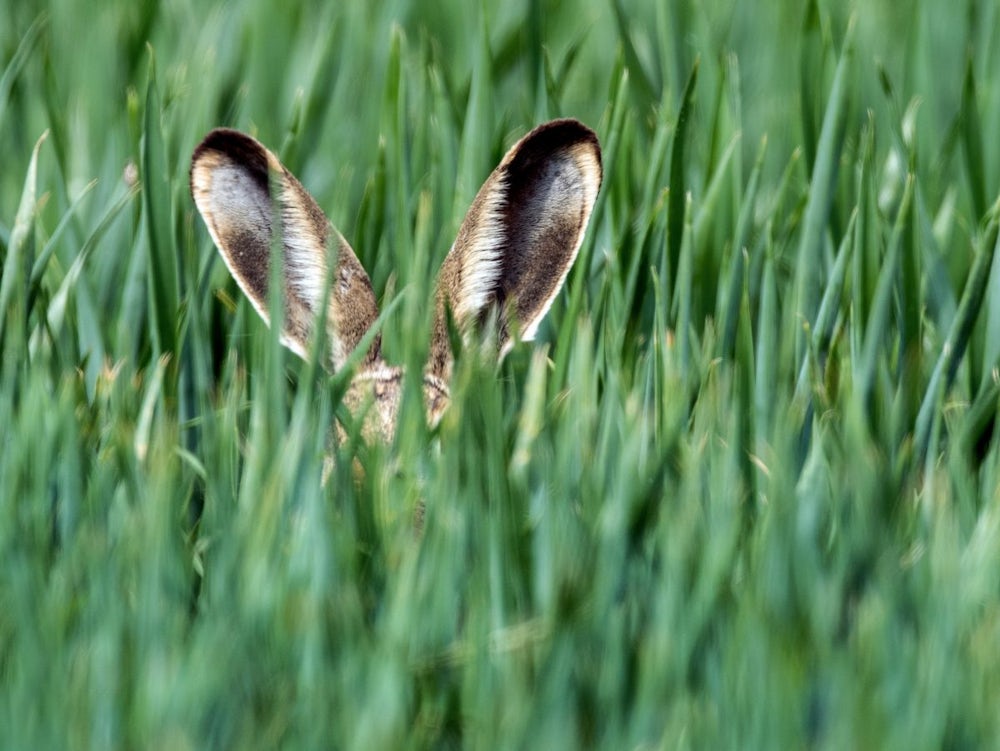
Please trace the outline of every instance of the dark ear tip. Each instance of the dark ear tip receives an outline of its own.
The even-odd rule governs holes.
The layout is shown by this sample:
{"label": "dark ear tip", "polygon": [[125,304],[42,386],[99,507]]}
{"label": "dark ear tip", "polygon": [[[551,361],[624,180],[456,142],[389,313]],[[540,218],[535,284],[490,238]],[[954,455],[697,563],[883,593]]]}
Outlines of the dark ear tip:
{"label": "dark ear tip", "polygon": [[528,134],[527,138],[549,133],[571,141],[590,141],[598,144],[598,139],[594,131],[579,120],[572,118],[560,118],[543,123],[537,126]]}
{"label": "dark ear tip", "polygon": [[209,132],[193,151],[191,163],[192,177],[196,165],[201,159],[212,154],[218,154],[248,170],[257,180],[267,184],[268,165],[267,152],[264,146],[255,139],[240,131],[227,128],[216,128]]}
{"label": "dark ear tip", "polygon": [[526,139],[543,138],[561,141],[567,145],[577,143],[589,143],[594,146],[598,154],[600,153],[600,144],[596,133],[590,128],[578,120],[571,118],[563,118],[550,121],[542,124],[533,129],[526,137]]}
{"label": "dark ear tip", "polygon": [[550,153],[580,145],[590,146],[597,163],[598,173],[602,169],[601,149],[599,139],[593,130],[578,120],[571,118],[554,120],[538,125],[524,137],[517,148],[519,157],[529,159],[537,155]]}
{"label": "dark ear tip", "polygon": [[252,137],[238,130],[227,128],[215,128],[208,133],[193,151],[192,161],[196,161],[204,153],[214,151],[234,157],[242,153],[263,151],[263,146]]}

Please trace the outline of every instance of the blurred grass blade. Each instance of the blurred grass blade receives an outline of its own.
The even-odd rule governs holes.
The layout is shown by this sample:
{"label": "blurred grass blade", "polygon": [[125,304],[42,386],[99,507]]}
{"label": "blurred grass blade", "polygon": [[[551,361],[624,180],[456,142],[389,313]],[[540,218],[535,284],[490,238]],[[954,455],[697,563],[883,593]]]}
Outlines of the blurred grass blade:
{"label": "blurred grass blade", "polygon": [[475,46],[477,54],[473,62],[469,91],[460,146],[453,213],[457,220],[462,217],[471,203],[480,185],[492,168],[492,134],[494,130],[492,102],[493,83],[489,36],[484,12],[478,28],[478,42]]}
{"label": "blurred grass blade", "polygon": [[69,223],[75,216],[80,205],[97,183],[96,179],[88,183],[74,201],[48,239],[42,251],[35,260],[31,270],[29,284],[32,289],[37,286],[54,251],[58,242]]}
{"label": "blurred grass blade", "polygon": [[[900,284],[898,292],[898,317],[895,334],[898,362],[902,372],[917,373],[922,372],[923,349],[921,345],[922,321],[926,304],[926,292],[922,287],[921,280],[924,275],[921,263],[922,253],[916,208],[917,185],[914,177],[914,187],[905,223],[902,241],[903,245],[900,260]],[[895,405],[899,427],[911,425],[919,407],[920,397],[920,384],[916,378],[902,378],[899,383],[898,397]]]}
{"label": "blurred grass blade", "polygon": [[154,415],[157,404],[161,401],[164,377],[168,364],[169,356],[164,356],[158,360],[150,378],[143,399],[135,429],[133,447],[138,460],[142,463],[146,462],[150,444],[154,421]]}
{"label": "blurred grass blade", "polygon": [[854,230],[857,217],[856,209],[852,214],[837,254],[836,260],[826,287],[817,317],[815,325],[811,327],[811,338],[807,355],[801,364],[795,394],[797,399],[805,398],[808,387],[809,364],[811,357],[824,356],[832,338],[838,314],[841,309],[840,303],[855,236]]}
{"label": "blurred grass blade", "polygon": [[667,108],[664,104],[660,109],[647,160],[643,166],[646,170],[646,175],[643,187],[641,203],[637,208],[637,214],[641,216],[650,216],[653,212],[659,199],[662,188],[662,173],[670,142],[671,130],[667,115]]}
{"label": "blurred grass blade", "polygon": [[97,248],[100,241],[119,214],[138,194],[140,188],[136,186],[129,190],[117,201],[111,205],[85,241],[53,297],[47,309],[47,324],[50,332],[57,332],[62,326],[66,308],[79,277],[91,253]]}
{"label": "blurred grass blade", "polygon": [[997,222],[993,221],[984,237],[980,241],[982,247],[977,247],[972,267],[960,300],[958,310],[923,397],[915,427],[915,446],[918,459],[923,457],[928,447],[933,418],[943,397],[951,387],[982,308],[982,303],[990,282],[990,271],[995,259],[1000,256],[997,252],[997,246],[1000,242]]}
{"label": "blurred grass blade", "polygon": [[755,454],[761,455],[767,442],[771,440],[776,395],[775,390],[778,369],[777,364],[780,346],[777,334],[779,327],[779,318],[778,295],[773,261],[769,252],[765,257],[761,290],[761,298],[758,315],[758,334],[755,353],[755,367],[754,424],[756,436]]}
{"label": "blurred grass blade", "polygon": [[725,357],[734,349],[738,318],[743,302],[743,287],[747,287],[746,294],[749,295],[749,281],[746,266],[746,245],[753,219],[761,173],[766,149],[767,139],[763,138],[760,144],[752,173],[743,196],[735,234],[733,239],[730,282],[723,296],[721,288],[717,310],[717,315],[722,333],[720,353]]}
{"label": "blurred grass blade", "polygon": [[15,325],[26,325],[27,286],[33,261],[37,205],[36,190],[38,157],[40,148],[46,137],[47,133],[41,136],[34,146],[25,179],[20,201],[3,266],[2,279],[0,279],[0,350],[10,324],[9,313],[13,305],[17,307],[22,320],[15,320]]}
{"label": "blurred grass blade", "polygon": [[149,262],[148,275],[150,314],[154,348],[160,354],[177,351],[176,331],[179,306],[179,271],[173,235],[172,212],[171,174],[168,168],[161,119],[161,105],[157,86],[154,55],[150,47],[147,89],[143,127],[141,180],[144,200],[143,205],[148,242]]}
{"label": "blurred grass blade", "polygon": [[875,295],[880,262],[881,237],[877,230],[880,215],[877,206],[873,163],[875,146],[874,123],[871,114],[862,132],[860,166],[856,190],[858,195],[852,270],[851,296],[852,317],[856,325],[851,326],[852,350],[859,353],[863,345],[864,325],[869,319]]}
{"label": "blurred grass blade", "polygon": [[913,190],[913,177],[908,175],[903,199],[881,269],[876,289],[870,317],[866,323],[864,341],[856,378],[857,386],[865,411],[869,413],[878,360],[890,333],[890,317],[895,294],[895,290],[904,231],[903,223],[907,221],[910,213],[909,208]]}
{"label": "blurred grass blade", "polygon": [[991,379],[995,370],[1000,366],[1000,253],[994,252],[987,288],[985,295],[985,328],[983,365],[979,380],[979,387],[983,388]]}
{"label": "blurred grass blade", "polygon": [[682,372],[690,379],[690,366],[692,351],[692,306],[694,263],[693,238],[691,196],[687,193],[684,208],[683,241],[681,246],[674,300],[677,307],[675,321]]}
{"label": "blurred grass blade", "polygon": [[825,83],[824,70],[825,60],[830,51],[828,39],[824,33],[823,20],[817,0],[807,0],[801,32],[801,49],[799,61],[799,86],[802,134],[807,168],[812,170],[816,159],[819,124],[818,119],[818,110],[821,105],[819,88]]}
{"label": "blurred grass blade", "polygon": [[563,383],[568,367],[569,344],[575,335],[575,323],[583,307],[587,285],[594,263],[595,236],[601,223],[608,212],[606,206],[614,182],[627,176],[627,163],[621,145],[627,108],[627,96],[629,79],[628,70],[623,68],[617,80],[608,110],[607,132],[602,145],[603,183],[598,194],[584,241],[567,283],[570,292],[566,318],[571,324],[561,327],[557,345],[555,383]]}
{"label": "blurred grass blade", "polygon": [[[940,330],[949,328],[957,309],[957,301],[949,276],[947,263],[936,238],[932,221],[929,212],[925,192],[921,184],[916,184],[914,196],[914,210],[920,235],[921,260],[925,271],[921,276],[926,284],[926,303],[928,314]],[[946,195],[943,208],[947,211],[948,199]]]}
{"label": "blurred grass blade", "polygon": [[[22,37],[14,54],[0,77],[0,129],[2,129],[10,96],[11,90],[32,52],[42,31],[46,26],[48,18],[47,13],[42,12],[35,19]],[[10,15],[8,11],[6,20],[10,22]]]}
{"label": "blurred grass blade", "polygon": [[694,224],[694,233],[695,249],[704,249],[708,229],[716,222],[721,211],[718,206],[723,187],[727,185],[726,177],[729,173],[728,169],[733,158],[737,155],[742,142],[741,134],[737,133],[729,141],[721,156],[703,197],[700,202]]}
{"label": "blurred grass blade", "polygon": [[[406,51],[405,38],[401,28],[394,27],[391,34],[388,65],[381,118],[382,122],[380,131],[386,140],[386,164],[389,193],[386,197],[386,205],[390,210],[385,219],[388,226],[384,228],[397,247],[413,248],[412,226],[410,219],[408,191],[411,183],[407,156],[410,151],[406,93],[407,89],[402,60]],[[475,179],[475,175],[470,175],[470,179]]]}
{"label": "blurred grass blade", "polygon": [[[985,438],[992,437],[996,442],[996,417],[1000,409],[1000,382],[993,380],[983,382],[983,387],[972,402],[963,418],[962,423],[955,440],[957,453],[970,464],[976,453],[977,445],[982,443]],[[994,261],[1000,255],[995,253]],[[928,453],[928,461],[932,457]]]}
{"label": "blurred grass blade", "polygon": [[622,5],[621,0],[610,0],[618,32],[619,42],[624,53],[627,66],[632,72],[638,88],[633,88],[634,92],[642,95],[642,104],[648,105],[656,101],[659,97],[658,93],[661,89],[661,84],[654,82],[640,59],[633,42],[630,26],[630,16]]}
{"label": "blurred grass blade", "polygon": [[814,322],[820,297],[823,268],[823,248],[825,231],[834,196],[841,148],[844,136],[846,112],[850,87],[848,77],[852,68],[854,19],[852,15],[832,85],[820,133],[797,257],[796,310],[806,321]]}
{"label": "blurred grass blade", "polygon": [[986,164],[986,157],[983,144],[981,119],[976,102],[976,84],[973,66],[973,57],[969,55],[966,62],[966,69],[963,82],[961,103],[962,143],[973,206],[977,220],[985,214],[987,206],[987,194],[985,168]]}
{"label": "blurred grass blade", "polygon": [[687,184],[685,168],[686,150],[699,64],[697,59],[693,66],[685,88],[677,121],[671,153],[669,176],[668,220],[667,233],[669,279],[676,279],[678,274],[678,265],[684,229],[685,213],[685,205],[687,198]]}

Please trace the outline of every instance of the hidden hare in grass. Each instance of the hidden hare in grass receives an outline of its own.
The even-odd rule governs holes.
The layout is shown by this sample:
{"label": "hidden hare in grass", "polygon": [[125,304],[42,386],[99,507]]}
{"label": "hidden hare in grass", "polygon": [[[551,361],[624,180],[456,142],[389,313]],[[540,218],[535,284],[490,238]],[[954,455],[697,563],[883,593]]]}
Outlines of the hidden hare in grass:
{"label": "hidden hare in grass", "polygon": [[[429,358],[422,377],[427,417],[433,425],[448,405],[452,358],[449,318],[465,339],[482,332],[483,324],[493,326],[499,358],[509,350],[515,336],[530,340],[562,285],[578,253],[602,179],[601,151],[596,134],[578,121],[566,119],[541,124],[514,145],[479,190],[440,269],[434,301],[435,311]],[[231,129],[211,130],[193,153],[190,180],[194,201],[227,267],[258,313],[267,321],[272,234],[276,221],[280,226],[284,310],[280,340],[298,355],[307,358],[321,306],[325,306],[327,369],[337,372],[379,316],[370,279],[347,241],[336,231],[310,194],[267,148],[251,137]],[[402,370],[385,363],[377,335],[362,357],[343,401],[355,418],[362,414],[365,439],[392,439],[402,391]]]}

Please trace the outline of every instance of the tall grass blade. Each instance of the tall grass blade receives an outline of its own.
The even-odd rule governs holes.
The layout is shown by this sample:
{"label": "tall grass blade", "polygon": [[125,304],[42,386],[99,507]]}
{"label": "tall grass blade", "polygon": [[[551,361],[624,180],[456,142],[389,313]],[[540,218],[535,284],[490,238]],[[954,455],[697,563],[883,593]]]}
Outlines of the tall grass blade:
{"label": "tall grass blade", "polygon": [[[143,211],[148,242],[149,263],[148,272],[150,319],[152,323],[152,338],[155,351],[160,354],[177,353],[177,321],[180,294],[178,265],[171,217],[173,212],[171,172],[168,167],[161,120],[162,114],[159,91],[157,86],[155,60],[150,49],[149,67],[143,125],[141,179],[143,195]],[[167,392],[171,391],[170,382],[174,379],[168,378]]]}
{"label": "tall grass blade", "polygon": [[817,147],[797,257],[796,298],[797,311],[806,321],[814,322],[821,295],[823,272],[823,252],[824,238],[834,194],[844,133],[850,83],[848,78],[852,69],[854,53],[854,20],[849,26],[830,92]]}
{"label": "tall grass blade", "polygon": [[690,73],[682,98],[672,145],[669,174],[668,222],[667,229],[667,256],[668,272],[671,278],[678,273],[678,266],[684,228],[685,207],[688,188],[687,184],[685,160],[689,137],[689,131],[694,103],[694,92],[697,81],[699,64],[697,60]]}

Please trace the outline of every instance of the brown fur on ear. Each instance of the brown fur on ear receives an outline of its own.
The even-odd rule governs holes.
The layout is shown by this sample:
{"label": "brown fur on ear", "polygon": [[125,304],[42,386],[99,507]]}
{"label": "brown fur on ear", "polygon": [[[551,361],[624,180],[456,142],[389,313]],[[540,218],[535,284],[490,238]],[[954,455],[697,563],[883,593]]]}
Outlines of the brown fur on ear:
{"label": "brown fur on ear", "polygon": [[562,286],[581,245],[602,178],[601,150],[595,133],[576,120],[567,119],[541,124],[513,146],[480,189],[442,266],[438,282],[437,309],[428,371],[446,382],[450,379],[451,356],[445,307],[449,307],[463,333],[495,314],[498,322],[497,341],[500,357],[512,346],[511,323],[519,325],[521,338],[530,339]]}
{"label": "brown fur on ear", "polygon": [[[251,137],[234,130],[216,129],[209,133],[193,153],[190,180],[192,196],[227,267],[259,314],[268,322],[268,290],[274,204],[280,207],[285,308],[281,341],[302,357],[307,357],[314,324],[328,284],[332,284],[327,309],[327,332],[330,338],[329,365],[334,370],[338,369],[377,318],[377,308],[370,280],[348,243],[330,223],[309,193],[269,150]],[[380,345],[377,337],[363,364],[373,363],[380,358]],[[332,277],[328,272],[328,253],[336,252],[336,269]],[[272,200],[270,185],[278,185],[278,195]],[[337,248],[328,248],[335,241]]]}

